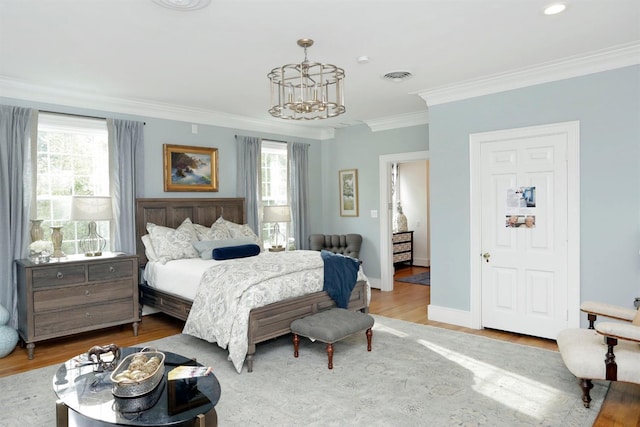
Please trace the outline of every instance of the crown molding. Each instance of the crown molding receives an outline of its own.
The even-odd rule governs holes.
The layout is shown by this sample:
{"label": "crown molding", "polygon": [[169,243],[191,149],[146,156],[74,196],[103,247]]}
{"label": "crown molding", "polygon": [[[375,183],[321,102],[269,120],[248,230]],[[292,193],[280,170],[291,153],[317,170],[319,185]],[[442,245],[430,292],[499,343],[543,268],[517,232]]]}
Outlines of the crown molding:
{"label": "crown molding", "polygon": [[606,49],[542,64],[524,69],[517,70],[466,81],[453,85],[412,93],[421,96],[429,107],[436,105],[530,86],[601,72],[633,65],[640,64],[640,42],[636,41]]}
{"label": "crown molding", "polygon": [[217,111],[193,108],[184,106],[164,103],[153,103],[139,100],[125,99],[82,93],[35,85],[18,80],[0,76],[0,96],[36,102],[124,114],[196,123],[236,129],[270,133],[321,140],[335,138],[335,129],[331,128],[306,127],[292,124],[251,118],[223,113]]}
{"label": "crown molding", "polygon": [[398,128],[414,126],[428,124],[428,111],[425,110],[417,112],[369,120],[364,120],[364,123],[374,132]]}

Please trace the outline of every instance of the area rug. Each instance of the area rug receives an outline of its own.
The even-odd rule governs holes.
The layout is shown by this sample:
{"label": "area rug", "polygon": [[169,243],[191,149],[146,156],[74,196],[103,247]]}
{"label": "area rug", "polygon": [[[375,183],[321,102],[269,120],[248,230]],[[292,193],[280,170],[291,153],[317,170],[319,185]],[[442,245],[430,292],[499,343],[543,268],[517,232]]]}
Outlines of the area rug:
{"label": "area rug", "polygon": [[[216,407],[220,426],[563,426],[591,426],[601,406],[608,382],[594,382],[592,409],[583,408],[581,394],[576,380],[563,364],[559,353],[448,330],[375,316],[373,351],[367,353],[365,333],[353,335],[335,344],[334,369],[328,371],[325,344],[306,340],[301,341],[299,358],[294,358],[290,337],[284,337],[258,345],[253,372],[236,373],[225,352],[213,344],[182,334],[143,344],[197,358],[199,362],[212,367],[221,384],[221,399]],[[56,397],[52,390],[52,377],[59,366],[52,366],[0,379],[3,412],[0,426],[55,426],[54,404]]]}
{"label": "area rug", "polygon": [[403,278],[395,279],[397,281],[423,285],[430,285],[430,271],[426,271],[428,272],[425,272]]}

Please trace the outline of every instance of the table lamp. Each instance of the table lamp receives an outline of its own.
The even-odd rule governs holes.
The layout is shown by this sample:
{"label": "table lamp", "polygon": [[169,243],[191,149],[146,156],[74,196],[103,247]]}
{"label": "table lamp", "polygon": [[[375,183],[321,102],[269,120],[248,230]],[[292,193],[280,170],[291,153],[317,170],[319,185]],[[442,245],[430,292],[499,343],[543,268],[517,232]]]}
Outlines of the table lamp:
{"label": "table lamp", "polygon": [[275,223],[274,230],[274,241],[272,246],[269,250],[273,252],[281,251],[285,250],[284,243],[284,238],[283,240],[283,244],[279,244],[279,238],[280,232],[279,223],[284,222],[291,222],[290,206],[286,205],[276,205],[274,206],[265,206],[263,209],[263,222],[268,223]]}
{"label": "table lamp", "polygon": [[111,197],[103,196],[72,196],[71,220],[78,221],[89,221],[88,228],[88,235],[79,240],[80,247],[86,256],[101,256],[107,240],[98,234],[97,229],[96,221],[112,219],[112,208]]}

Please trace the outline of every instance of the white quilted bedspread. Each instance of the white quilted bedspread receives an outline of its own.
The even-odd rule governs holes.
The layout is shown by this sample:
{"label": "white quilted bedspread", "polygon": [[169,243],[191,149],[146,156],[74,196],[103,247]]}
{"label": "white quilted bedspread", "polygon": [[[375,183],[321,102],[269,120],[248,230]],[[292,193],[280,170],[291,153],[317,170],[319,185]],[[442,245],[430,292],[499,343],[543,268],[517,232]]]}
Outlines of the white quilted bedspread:
{"label": "white quilted bedspread", "polygon": [[183,332],[210,342],[215,342],[222,348],[228,348],[230,361],[234,364],[235,369],[240,373],[248,350],[248,323],[250,310],[278,301],[319,291],[323,289],[323,263],[320,252],[314,251],[299,250],[288,252],[264,252],[257,256],[220,262],[208,269],[203,275]]}

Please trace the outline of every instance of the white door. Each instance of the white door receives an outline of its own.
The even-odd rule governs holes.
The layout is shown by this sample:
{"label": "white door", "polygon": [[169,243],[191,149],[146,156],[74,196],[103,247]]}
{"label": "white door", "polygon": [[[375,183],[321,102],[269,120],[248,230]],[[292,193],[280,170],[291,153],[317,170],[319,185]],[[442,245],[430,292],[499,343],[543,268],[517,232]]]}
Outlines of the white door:
{"label": "white door", "polygon": [[480,147],[481,237],[481,322],[484,327],[555,339],[558,332],[568,326],[568,222],[567,135],[562,133],[530,134],[526,134],[482,142]]}

